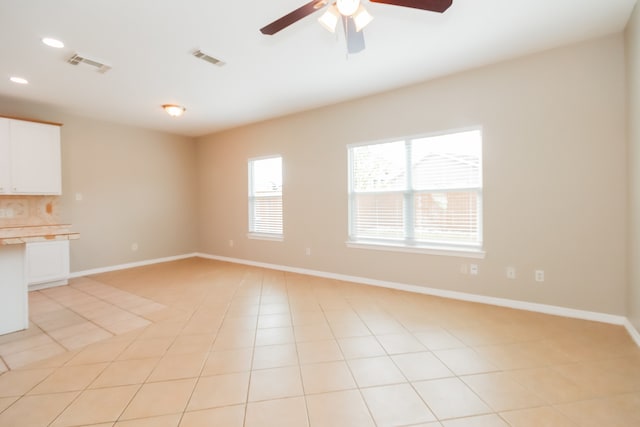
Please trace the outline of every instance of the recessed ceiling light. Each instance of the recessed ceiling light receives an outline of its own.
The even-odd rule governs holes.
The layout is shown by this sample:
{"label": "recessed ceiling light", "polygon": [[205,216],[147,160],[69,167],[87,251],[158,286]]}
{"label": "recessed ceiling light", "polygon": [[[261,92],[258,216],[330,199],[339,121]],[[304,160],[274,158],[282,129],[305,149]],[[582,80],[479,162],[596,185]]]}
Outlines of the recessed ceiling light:
{"label": "recessed ceiling light", "polygon": [[55,48],[63,48],[65,44],[61,41],[53,38],[45,37],[46,38],[42,38],[42,42],[46,45]]}
{"label": "recessed ceiling light", "polygon": [[27,80],[24,78],[16,76],[12,76],[11,78],[10,76],[10,81],[15,82],[13,83],[22,84],[24,85],[28,84],[28,80]]}

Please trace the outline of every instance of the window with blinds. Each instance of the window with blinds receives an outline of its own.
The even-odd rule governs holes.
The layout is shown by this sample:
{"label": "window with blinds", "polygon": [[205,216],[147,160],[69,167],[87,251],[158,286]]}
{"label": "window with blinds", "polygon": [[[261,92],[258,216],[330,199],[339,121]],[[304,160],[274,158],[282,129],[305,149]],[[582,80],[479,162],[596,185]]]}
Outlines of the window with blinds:
{"label": "window with blinds", "polygon": [[480,129],[461,132],[363,145],[352,145],[348,147],[349,161],[349,239],[351,243],[376,244],[420,248],[479,250],[482,246],[482,137]]}
{"label": "window with blinds", "polygon": [[249,232],[258,236],[281,238],[283,233],[282,188],[282,158],[278,156],[264,158],[250,159],[248,164],[249,168]]}

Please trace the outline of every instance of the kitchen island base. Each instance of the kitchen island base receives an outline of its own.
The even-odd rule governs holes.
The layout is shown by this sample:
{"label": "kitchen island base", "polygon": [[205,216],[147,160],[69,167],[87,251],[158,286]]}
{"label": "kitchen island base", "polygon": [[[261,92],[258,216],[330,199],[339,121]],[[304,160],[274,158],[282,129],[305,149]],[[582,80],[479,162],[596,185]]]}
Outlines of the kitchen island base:
{"label": "kitchen island base", "polygon": [[0,245],[0,335],[23,330],[28,328],[28,295],[25,260],[26,248],[26,244],[13,244],[11,245]]}

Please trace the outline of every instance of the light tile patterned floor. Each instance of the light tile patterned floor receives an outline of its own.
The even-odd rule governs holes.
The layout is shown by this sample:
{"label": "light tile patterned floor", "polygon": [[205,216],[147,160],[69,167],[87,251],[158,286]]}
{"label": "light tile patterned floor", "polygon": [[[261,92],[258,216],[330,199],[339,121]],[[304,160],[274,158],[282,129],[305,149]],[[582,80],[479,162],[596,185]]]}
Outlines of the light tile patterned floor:
{"label": "light tile patterned floor", "polygon": [[[112,335],[89,344],[78,339],[51,358],[17,367],[0,375],[0,426],[220,427],[306,427],[412,426],[417,427],[640,426],[640,351],[622,327],[430,297],[391,290],[194,258],[186,260],[98,275],[32,298],[32,304],[67,309]],[[63,347],[65,338],[85,333],[85,325],[54,335],[75,317],[71,314],[47,317],[44,310],[35,327]],[[47,344],[31,330],[20,337],[26,342],[14,346],[27,361],[39,358]],[[117,311],[101,311],[87,295],[111,304],[128,313],[145,318],[150,324],[138,326],[134,318]],[[96,294],[98,289],[115,291],[119,298]],[[7,346],[12,341],[2,336],[0,343]],[[137,329],[125,331],[127,324]]]}
{"label": "light tile patterned floor", "polygon": [[30,326],[26,331],[0,336],[0,372],[20,367],[64,353],[69,350],[75,350],[111,337],[150,325],[152,322],[143,316],[153,319],[157,312],[167,308],[153,301],[93,280],[89,278],[71,279],[70,285],[29,292]]}

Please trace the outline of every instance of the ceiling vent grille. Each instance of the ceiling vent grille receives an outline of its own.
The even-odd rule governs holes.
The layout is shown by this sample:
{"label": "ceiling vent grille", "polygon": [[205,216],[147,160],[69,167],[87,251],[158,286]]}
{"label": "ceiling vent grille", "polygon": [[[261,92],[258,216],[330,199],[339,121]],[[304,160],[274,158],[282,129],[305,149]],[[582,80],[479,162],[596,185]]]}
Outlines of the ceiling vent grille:
{"label": "ceiling vent grille", "polygon": [[191,54],[197,58],[201,59],[210,63],[214,65],[221,66],[225,65],[226,64],[222,61],[205,53],[200,50],[196,50]]}
{"label": "ceiling vent grille", "polygon": [[73,65],[85,64],[96,68],[99,73],[104,73],[110,70],[111,66],[107,65],[96,60],[87,58],[75,53],[72,57],[67,60],[67,62]]}

